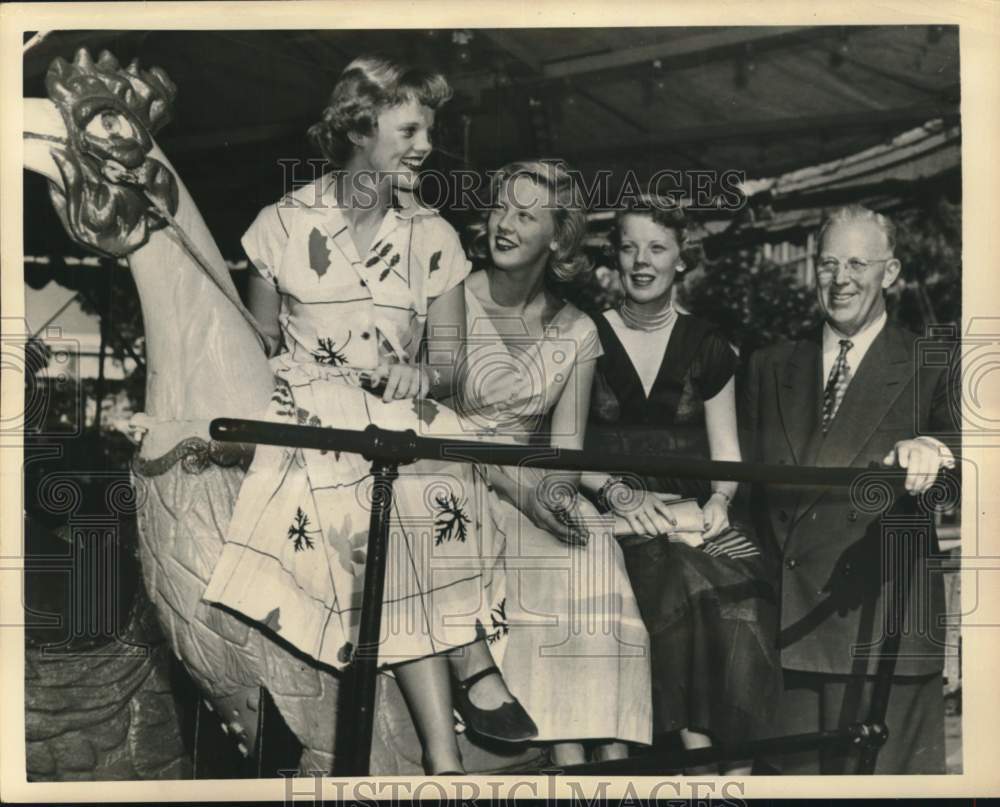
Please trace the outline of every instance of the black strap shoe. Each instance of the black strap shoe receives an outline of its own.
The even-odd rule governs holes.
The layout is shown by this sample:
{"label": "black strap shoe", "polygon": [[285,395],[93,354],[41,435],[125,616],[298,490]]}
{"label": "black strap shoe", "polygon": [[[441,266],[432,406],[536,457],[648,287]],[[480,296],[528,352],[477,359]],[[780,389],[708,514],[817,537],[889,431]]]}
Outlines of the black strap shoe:
{"label": "black strap shoe", "polygon": [[487,738],[508,742],[524,742],[535,738],[538,734],[537,726],[516,698],[511,702],[507,702],[495,709],[485,710],[474,705],[469,698],[469,692],[476,683],[490,675],[501,675],[500,671],[495,665],[491,665],[458,682],[456,688],[456,706],[468,728],[472,731]]}

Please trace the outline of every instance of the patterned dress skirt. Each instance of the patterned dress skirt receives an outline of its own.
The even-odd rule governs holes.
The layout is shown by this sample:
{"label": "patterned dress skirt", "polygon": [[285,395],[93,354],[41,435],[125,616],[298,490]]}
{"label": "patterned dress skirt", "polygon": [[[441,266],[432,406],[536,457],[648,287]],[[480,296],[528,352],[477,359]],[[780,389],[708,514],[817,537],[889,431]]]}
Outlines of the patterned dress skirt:
{"label": "patterned dress skirt", "polygon": [[[358,455],[333,451],[306,450],[259,445],[236,502],[225,547],[203,598],[256,620],[309,656],[337,668],[347,665],[357,641],[373,491],[370,463]],[[489,620],[494,551],[482,529],[473,465],[452,462],[422,461],[400,467],[393,492],[379,651],[380,663],[386,665],[417,659],[472,642],[481,634],[483,620]],[[403,400],[385,403],[359,386],[348,369],[296,363],[280,356],[272,361],[277,385],[266,417],[271,421],[362,430],[372,423],[387,429],[413,429],[418,435],[452,437],[462,434],[452,411],[432,401]]]}

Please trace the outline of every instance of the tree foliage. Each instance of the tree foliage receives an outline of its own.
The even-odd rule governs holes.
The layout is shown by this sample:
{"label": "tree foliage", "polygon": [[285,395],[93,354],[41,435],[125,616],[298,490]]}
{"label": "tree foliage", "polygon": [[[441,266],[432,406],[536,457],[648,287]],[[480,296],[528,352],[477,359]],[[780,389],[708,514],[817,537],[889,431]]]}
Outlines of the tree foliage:
{"label": "tree foliage", "polygon": [[961,203],[953,203],[941,195],[925,206],[897,215],[897,244],[895,253],[902,263],[901,281],[892,289],[890,314],[898,324],[921,334],[925,333],[927,326],[939,323],[958,323],[961,319],[962,287],[962,211]]}
{"label": "tree foliage", "polygon": [[[803,285],[795,273],[763,259],[758,248],[735,249],[685,278],[680,300],[687,309],[715,324],[744,352],[782,340],[800,338],[820,322],[815,288]],[[897,227],[896,255],[902,263],[901,279],[888,291],[887,310],[891,321],[918,334],[925,334],[929,326],[939,323],[959,322],[961,317],[962,270],[961,204],[951,202],[943,196],[924,206],[892,215]]]}
{"label": "tree foliage", "polygon": [[138,364],[136,375],[137,391],[141,394],[144,382],[144,335],[140,302],[131,272],[114,261],[104,260],[100,266],[68,266],[60,262],[45,266],[30,266],[25,268],[25,281],[34,288],[41,288],[51,282],[77,293],[77,300],[83,312],[98,317],[103,328],[108,356],[121,362],[129,358]]}
{"label": "tree foliage", "polygon": [[702,269],[688,277],[680,294],[680,303],[694,314],[718,326],[742,354],[748,354],[757,348],[783,340],[800,338],[817,323],[817,306],[814,292],[801,284],[794,272],[762,258],[758,249],[735,249],[715,261],[706,263]]}

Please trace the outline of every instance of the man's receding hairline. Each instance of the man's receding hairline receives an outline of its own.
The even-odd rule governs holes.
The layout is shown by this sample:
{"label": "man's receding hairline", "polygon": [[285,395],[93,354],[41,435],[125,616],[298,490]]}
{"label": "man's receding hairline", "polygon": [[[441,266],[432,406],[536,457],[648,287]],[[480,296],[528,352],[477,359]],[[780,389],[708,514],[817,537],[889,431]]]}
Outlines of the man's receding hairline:
{"label": "man's receding hairline", "polygon": [[889,234],[883,226],[874,218],[846,218],[842,219],[832,219],[824,223],[820,232],[820,238],[818,244],[818,252],[822,252],[823,248],[831,230],[839,226],[849,227],[852,226],[868,226],[874,229],[880,235],[885,249],[893,258],[895,251],[890,242],[890,238]]}

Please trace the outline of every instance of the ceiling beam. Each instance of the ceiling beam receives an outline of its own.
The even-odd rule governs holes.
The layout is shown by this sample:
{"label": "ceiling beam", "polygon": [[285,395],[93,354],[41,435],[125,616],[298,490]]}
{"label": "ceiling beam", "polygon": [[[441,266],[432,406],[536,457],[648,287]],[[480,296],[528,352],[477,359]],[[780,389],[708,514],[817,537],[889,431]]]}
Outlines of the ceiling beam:
{"label": "ceiling beam", "polygon": [[621,159],[624,154],[634,159],[637,152],[653,153],[667,150],[678,144],[713,142],[768,137],[781,137],[804,134],[820,136],[828,132],[888,128],[907,124],[918,125],[934,119],[942,118],[949,122],[957,122],[959,118],[959,106],[950,104],[916,106],[875,112],[871,111],[834,115],[822,115],[752,121],[735,121],[705,126],[681,128],[650,138],[595,149],[575,151],[566,148],[566,155],[578,161],[613,157]]}
{"label": "ceiling beam", "polygon": [[515,58],[537,74],[541,74],[543,70],[543,65],[537,54],[536,50],[523,44],[509,29],[477,29],[476,33],[483,36],[492,42],[502,50]]}
{"label": "ceiling beam", "polygon": [[[934,186],[956,185],[961,179],[961,169],[959,165],[952,165],[933,175],[913,179],[883,178],[871,183],[859,183],[847,186],[826,188],[777,198],[771,202],[772,209],[779,212],[812,208],[821,208],[839,204],[846,204],[869,196],[882,195],[903,195],[916,189]],[[923,198],[933,198],[932,194]]]}
{"label": "ceiling beam", "polygon": [[[692,29],[698,32],[681,38],[642,46],[619,48],[602,53],[547,61],[539,59],[535,54],[543,51],[539,31],[525,29],[477,30],[478,34],[488,38],[533,72],[529,75],[511,77],[516,88],[521,90],[548,85],[561,86],[565,89],[585,79],[588,85],[598,82],[619,80],[624,76],[635,76],[638,70],[648,77],[653,71],[652,63],[659,59],[661,72],[676,71],[729,59],[747,56],[747,50],[756,55],[775,49],[798,46],[841,35],[841,28],[833,26],[760,26],[756,27]],[[465,77],[463,83],[467,92],[489,104],[497,103],[491,98],[496,89],[492,73]],[[875,26],[852,26],[853,32]]]}
{"label": "ceiling beam", "polygon": [[759,47],[767,44],[771,45],[818,35],[832,33],[833,29],[821,27],[762,26],[718,29],[712,29],[707,32],[654,44],[618,49],[609,52],[546,62],[541,70],[545,79],[562,79],[633,66],[660,59],[665,69],[675,63],[696,57],[700,60],[707,60],[718,54],[748,46]]}
{"label": "ceiling beam", "polygon": [[710,256],[721,254],[721,250],[767,242],[778,243],[788,240],[793,232],[813,232],[821,220],[824,209],[848,203],[859,203],[883,212],[920,205],[925,199],[952,194],[959,194],[961,190],[961,169],[957,167],[934,176],[918,180],[884,180],[874,184],[843,189],[837,189],[796,197],[779,206],[776,201],[770,205],[775,213],[800,211],[804,215],[797,219],[788,216],[786,226],[780,226],[780,222],[764,222],[759,226],[746,226],[736,230],[730,229],[705,237],[701,242]]}

